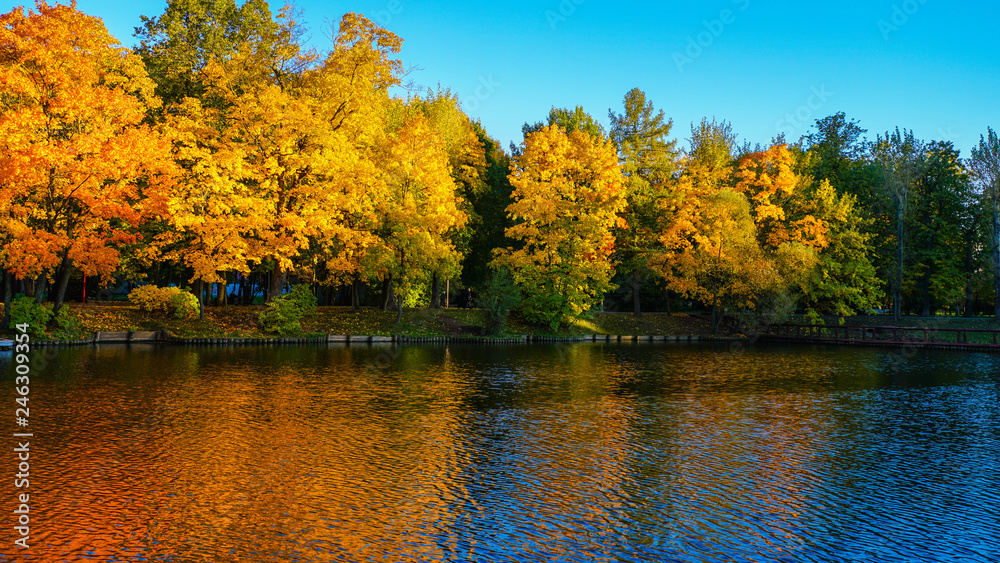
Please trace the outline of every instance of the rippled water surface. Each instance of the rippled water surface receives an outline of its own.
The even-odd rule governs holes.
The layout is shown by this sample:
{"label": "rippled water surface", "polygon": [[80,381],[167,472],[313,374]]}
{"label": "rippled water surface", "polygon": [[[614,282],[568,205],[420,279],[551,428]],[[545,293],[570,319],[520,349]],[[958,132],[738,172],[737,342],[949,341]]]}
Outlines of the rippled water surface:
{"label": "rippled water surface", "polygon": [[[24,552],[8,539],[0,546],[0,561],[310,562],[315,561],[969,561],[1000,561],[1000,356],[925,351],[905,356],[877,349],[756,347],[736,354],[723,346],[578,344],[569,346],[352,348],[322,347],[214,349],[118,347],[59,351],[34,363],[31,396],[31,546]],[[8,452],[0,487],[7,539],[13,536],[15,458]],[[0,358],[5,403],[15,412],[10,356]]]}

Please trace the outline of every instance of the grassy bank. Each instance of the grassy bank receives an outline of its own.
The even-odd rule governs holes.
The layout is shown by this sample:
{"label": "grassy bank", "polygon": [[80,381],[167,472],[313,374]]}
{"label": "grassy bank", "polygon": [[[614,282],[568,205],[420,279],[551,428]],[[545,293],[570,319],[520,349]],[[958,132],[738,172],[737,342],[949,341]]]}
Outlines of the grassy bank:
{"label": "grassy bank", "polygon": [[[325,334],[430,336],[483,335],[484,320],[482,311],[474,309],[405,309],[401,323],[396,323],[396,313],[372,308],[352,309],[348,307],[319,307],[316,313],[303,318],[301,332],[287,336],[303,336]],[[127,303],[86,305],[69,304],[73,313],[79,320],[81,334],[90,334],[97,331],[142,331],[167,329],[176,336],[188,338],[254,338],[272,336],[261,332],[257,319],[264,306],[207,307],[204,320],[193,319],[181,320],[164,316],[150,316]],[[684,314],[646,314],[639,317],[620,313],[598,313],[555,332],[547,327],[532,326],[512,317],[503,335],[560,336],[581,336],[595,334],[659,335],[706,335],[710,333],[707,321]]]}
{"label": "grassy bank", "polygon": [[[303,336],[325,334],[429,336],[483,335],[484,320],[482,311],[474,309],[405,309],[401,323],[395,323],[396,313],[372,308],[320,307],[316,313],[303,319],[301,332],[287,336]],[[69,304],[73,313],[78,317],[82,335],[99,331],[154,330],[165,329],[183,338],[257,338],[271,336],[260,331],[257,319],[264,306],[207,307],[205,320],[183,320],[162,316],[151,316],[126,303],[85,305]],[[561,336],[583,336],[595,334],[630,335],[711,335],[707,317],[679,313],[675,314],[649,313],[638,317],[627,313],[596,313],[556,332],[546,327],[534,326],[514,318],[510,319],[504,335]],[[990,318],[970,318],[942,317],[931,318],[904,317],[900,325],[906,327],[999,329],[1000,323]],[[894,324],[891,316],[857,316],[846,319],[849,325],[886,326]],[[791,321],[808,324],[804,318],[796,318]],[[838,324],[837,319],[828,319],[827,324]]]}

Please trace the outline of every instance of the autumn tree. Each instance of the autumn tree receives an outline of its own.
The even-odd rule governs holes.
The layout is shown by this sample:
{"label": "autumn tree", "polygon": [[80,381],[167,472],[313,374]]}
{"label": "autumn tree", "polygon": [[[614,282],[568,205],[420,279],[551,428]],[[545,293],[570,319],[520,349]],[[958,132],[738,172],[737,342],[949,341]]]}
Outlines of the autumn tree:
{"label": "autumn tree", "polygon": [[752,213],[762,245],[775,248],[786,242],[798,242],[819,251],[828,245],[826,238],[827,226],[804,208],[801,193],[800,179],[793,169],[794,161],[787,145],[776,145],[765,151],[752,153],[741,159],[735,175],[737,180],[735,190],[746,195],[752,203]]}
{"label": "autumn tree", "polygon": [[[545,121],[539,121],[532,124],[525,122],[522,127],[522,134],[525,139],[531,134],[539,131],[547,126],[560,126],[568,133],[579,130],[593,137],[603,140],[607,137],[604,127],[591,115],[584,110],[582,106],[577,106],[572,110],[565,108],[557,108],[553,106],[550,111]],[[511,154],[518,157],[523,147],[511,143]]]}
{"label": "autumn tree", "polygon": [[991,221],[991,239],[989,247],[992,265],[994,293],[994,317],[1000,321],[1000,140],[993,128],[988,128],[987,134],[981,137],[979,144],[973,148],[971,157],[967,163],[979,190],[982,205]]}
{"label": "autumn tree", "polygon": [[142,25],[134,29],[139,43],[135,50],[145,63],[149,74],[156,84],[156,92],[166,106],[182,103],[188,97],[206,101],[207,88],[203,71],[211,60],[225,60],[235,57],[241,47],[249,43],[259,43],[262,39],[276,34],[278,29],[267,3],[261,0],[248,0],[238,7],[235,0],[168,0],[164,13],[154,17],[140,16]]}
{"label": "autumn tree", "polygon": [[390,276],[396,292],[397,322],[401,322],[404,298],[420,282],[450,265],[456,269],[462,255],[455,249],[452,235],[466,223],[467,217],[461,209],[462,201],[457,195],[444,143],[433,130],[429,121],[421,112],[408,112],[397,130],[391,131],[381,177],[387,188],[377,204],[379,246],[382,250],[376,255],[380,268]]}
{"label": "autumn tree", "polygon": [[250,262],[258,258],[253,235],[266,226],[259,211],[264,204],[254,186],[243,181],[243,154],[228,144],[217,126],[219,111],[203,107],[198,99],[186,97],[185,102],[173,108],[166,128],[168,136],[173,142],[173,156],[181,170],[176,183],[169,195],[164,218],[168,226],[157,235],[155,241],[161,258],[184,265],[196,282],[201,318],[204,318],[204,285],[224,281],[223,273],[227,271],[245,272]]}
{"label": "autumn tree", "polygon": [[[401,64],[394,57],[402,41],[357,14],[344,15],[330,55],[322,60],[313,52],[303,50],[298,43],[298,27],[287,8],[279,13],[275,27],[262,26],[252,42],[243,42],[229,58],[214,58],[207,62],[198,77],[211,104],[190,97],[172,120],[201,119],[201,137],[193,140],[202,145],[201,164],[190,161],[195,189],[204,189],[198,174],[218,176],[215,210],[221,224],[248,229],[227,231],[229,250],[215,257],[230,256],[224,261],[203,258],[207,270],[198,275],[212,276],[210,263],[225,266],[237,263],[241,256],[253,262],[271,265],[269,299],[281,295],[287,278],[302,255],[317,245],[326,250],[325,263],[330,270],[346,274],[359,271],[364,248],[374,241],[370,231],[378,184],[374,156],[383,134],[380,122],[388,100],[388,88],[397,83]],[[173,194],[179,205],[188,205],[183,189]],[[198,125],[181,123],[175,129],[181,133]]]}
{"label": "autumn tree", "polygon": [[[430,127],[440,141],[447,158],[449,168],[460,203],[462,212],[469,218],[463,228],[454,230],[451,236],[451,242],[464,257],[468,255],[473,232],[482,225],[482,219],[476,212],[472,202],[484,194],[488,187],[484,180],[486,165],[483,142],[478,136],[471,120],[462,110],[458,98],[448,90],[429,90],[423,98],[414,98],[411,102],[417,111],[426,116]],[[449,279],[457,273],[460,265],[444,262],[432,268],[431,295],[431,308],[440,308],[441,278]]]}
{"label": "autumn tree", "polygon": [[625,180],[624,191],[626,206],[622,213],[625,227],[616,231],[616,248],[619,263],[631,277],[634,315],[641,314],[640,290],[642,277],[658,247],[658,228],[661,221],[661,210],[667,198],[673,197],[674,173],[677,168],[678,153],[675,141],[668,139],[673,122],[665,118],[663,110],[655,113],[652,102],[647,100],[644,92],[637,88],[626,93],[623,101],[624,114],[617,114],[609,110],[611,129],[610,137],[617,147]]}
{"label": "autumn tree", "polygon": [[613,144],[579,130],[568,133],[562,127],[549,125],[527,136],[520,155],[516,157],[510,179],[514,187],[513,200],[507,211],[514,224],[505,234],[521,246],[498,250],[495,266],[507,266],[525,296],[521,309],[528,320],[547,324],[553,329],[598,304],[612,287],[613,266],[609,258],[614,250],[613,227],[622,225],[619,214],[626,204],[622,195],[623,184],[617,153]]}
{"label": "autumn tree", "polygon": [[4,251],[5,265],[19,277],[35,278],[35,301],[42,301],[47,280],[55,279],[55,310],[61,307],[72,268],[108,280],[119,266],[119,245],[136,242],[138,226],[155,213],[164,212],[162,193],[170,183],[171,166],[167,157],[168,145],[156,131],[141,123],[149,110],[159,104],[140,58],[121,47],[99,19],[85,15],[72,6],[52,5],[39,1],[34,12],[18,8],[0,17],[0,136],[5,147],[0,152],[0,216],[8,238]]}
{"label": "autumn tree", "polygon": [[817,253],[827,247],[827,226],[811,212],[800,192],[801,179],[794,172],[792,155],[784,143],[744,156],[735,167],[733,160],[735,138],[726,124],[704,122],[692,128],[692,143],[676,188],[677,196],[663,212],[670,218],[659,233],[664,252],[652,263],[673,291],[711,306],[713,330],[719,330],[724,310],[736,317],[744,331],[781,320],[789,314],[798,297],[807,290],[811,273],[818,263]]}
{"label": "autumn tree", "polygon": [[733,181],[735,138],[728,123],[703,120],[700,124],[691,126],[690,145],[680,162],[681,173],[673,188],[672,197],[660,201],[656,206],[662,217],[659,227],[660,252],[650,261],[650,266],[665,282],[669,290],[689,298],[701,300],[709,295],[701,289],[696,271],[700,264],[700,248],[696,237],[717,229],[706,217],[705,207],[711,204],[722,190],[732,187]]}

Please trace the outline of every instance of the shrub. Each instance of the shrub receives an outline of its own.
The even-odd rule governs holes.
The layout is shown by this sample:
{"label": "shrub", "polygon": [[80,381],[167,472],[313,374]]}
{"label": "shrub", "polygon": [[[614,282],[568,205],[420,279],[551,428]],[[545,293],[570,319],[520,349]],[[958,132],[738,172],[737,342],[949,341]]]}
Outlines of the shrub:
{"label": "shrub", "polygon": [[308,285],[297,285],[288,294],[273,300],[267,305],[267,309],[257,317],[262,330],[266,332],[284,335],[301,331],[301,321],[304,316],[315,312],[317,301]]}
{"label": "shrub", "polygon": [[481,292],[482,296],[476,300],[479,307],[484,310],[485,325],[484,329],[486,334],[494,335],[502,333],[505,327],[507,319],[511,311],[517,306],[521,299],[520,292],[507,268],[502,268],[493,272],[488,281]]}
{"label": "shrub", "polygon": [[44,335],[48,323],[52,316],[52,312],[50,308],[44,304],[36,304],[32,297],[23,296],[13,300],[11,304],[10,324],[9,328],[15,329],[17,325],[25,324],[29,325],[29,334],[36,337],[40,337]]}
{"label": "shrub", "polygon": [[197,297],[188,292],[176,287],[165,287],[161,288],[154,285],[145,285],[133,289],[129,294],[128,299],[142,311],[155,314],[172,315],[179,319],[191,318],[199,313],[199,305]]}
{"label": "shrub", "polygon": [[55,328],[53,332],[53,336],[58,339],[65,340],[74,340],[80,338],[83,333],[79,317],[76,313],[72,312],[68,306],[63,305],[55,317]]}

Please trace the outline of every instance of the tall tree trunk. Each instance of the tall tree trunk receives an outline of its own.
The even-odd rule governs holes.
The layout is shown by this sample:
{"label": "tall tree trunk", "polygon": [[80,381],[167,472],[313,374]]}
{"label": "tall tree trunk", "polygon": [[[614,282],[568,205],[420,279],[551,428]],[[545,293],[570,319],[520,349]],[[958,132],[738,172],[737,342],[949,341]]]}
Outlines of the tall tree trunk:
{"label": "tall tree trunk", "polygon": [[271,274],[271,281],[267,301],[269,302],[279,297],[283,294],[284,287],[287,280],[287,272],[281,269],[280,265],[276,265]]}
{"label": "tall tree trunk", "polygon": [[903,264],[904,253],[903,250],[904,221],[903,204],[901,199],[897,215],[897,265],[895,275],[895,282],[892,289],[893,293],[893,312],[894,320],[897,324],[901,321]]}
{"label": "tall tree trunk", "polygon": [[356,278],[352,279],[351,294],[351,307],[356,310],[360,309],[360,295],[359,297],[360,281]]}
{"label": "tall tree trunk", "polygon": [[9,270],[4,270],[3,285],[4,283],[4,311],[3,330],[5,331],[9,329],[10,323],[10,311],[13,294],[13,277]]}
{"label": "tall tree trunk", "polygon": [[35,304],[41,304],[44,298],[47,281],[46,273],[42,272],[35,280],[34,293]]}
{"label": "tall tree trunk", "polygon": [[205,315],[204,283],[203,280],[199,279],[196,284],[196,288],[199,304],[199,319],[204,321]]}
{"label": "tall tree trunk", "polygon": [[718,298],[716,294],[713,298],[711,318],[711,329],[713,335],[717,334],[719,326],[718,315]]}
{"label": "tall tree trunk", "polygon": [[640,298],[640,291],[641,283],[638,269],[634,269],[632,276],[633,304],[634,309],[633,314],[636,316],[642,316]]}
{"label": "tall tree trunk", "polygon": [[396,296],[396,307],[397,313],[396,322],[397,324],[401,323],[402,317],[402,310],[403,312],[402,301],[403,301],[402,296]]}
{"label": "tall tree trunk", "polygon": [[969,318],[973,317],[974,297],[973,284],[974,268],[973,251],[974,253],[973,231],[966,233],[966,276],[965,317]]}
{"label": "tall tree trunk", "polygon": [[1000,321],[1000,211],[994,209],[993,214],[993,255],[995,302],[995,319]]}
{"label": "tall tree trunk", "polygon": [[441,308],[440,289],[440,278],[438,273],[434,273],[432,277],[432,285],[431,292],[432,294],[430,307],[436,309]]}
{"label": "tall tree trunk", "polygon": [[388,312],[394,303],[393,299],[394,295],[393,289],[392,274],[387,274],[383,281],[383,310]]}
{"label": "tall tree trunk", "polygon": [[931,316],[932,302],[930,283],[932,272],[930,268],[928,268],[922,277],[921,284],[923,287],[923,300],[921,316],[926,317]]}
{"label": "tall tree trunk", "polygon": [[55,302],[53,308],[53,319],[63,305],[65,298],[65,294],[67,289],[70,276],[72,269],[72,262],[67,255],[63,260],[55,294]]}
{"label": "tall tree trunk", "polygon": [[671,298],[670,291],[669,289],[665,289],[666,308],[666,312],[668,316],[672,316],[671,307]]}

